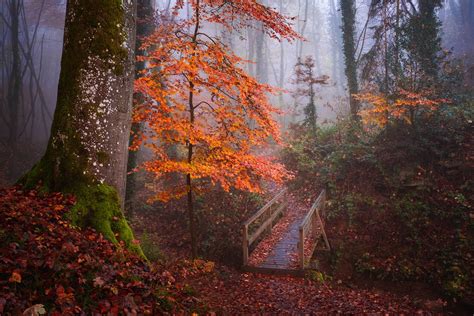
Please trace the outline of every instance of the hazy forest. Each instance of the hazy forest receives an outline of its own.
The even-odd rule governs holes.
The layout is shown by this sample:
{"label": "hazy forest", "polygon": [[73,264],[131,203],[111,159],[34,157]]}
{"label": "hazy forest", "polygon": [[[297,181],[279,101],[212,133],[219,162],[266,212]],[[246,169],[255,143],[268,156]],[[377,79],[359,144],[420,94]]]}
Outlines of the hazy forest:
{"label": "hazy forest", "polygon": [[0,0],[0,315],[459,315],[474,315],[474,0]]}

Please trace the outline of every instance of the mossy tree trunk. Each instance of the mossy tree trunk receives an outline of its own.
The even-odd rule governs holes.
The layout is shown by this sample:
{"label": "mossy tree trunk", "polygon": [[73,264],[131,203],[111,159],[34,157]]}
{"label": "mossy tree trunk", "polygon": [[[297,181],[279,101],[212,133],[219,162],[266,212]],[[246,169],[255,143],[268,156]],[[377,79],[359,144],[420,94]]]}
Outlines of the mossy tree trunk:
{"label": "mossy tree trunk", "polygon": [[341,13],[342,17],[343,44],[343,48],[345,60],[345,71],[348,83],[350,98],[350,110],[352,118],[356,120],[358,119],[358,111],[359,105],[357,101],[353,96],[353,95],[358,93],[358,89],[357,68],[355,56],[356,53],[355,48],[355,22],[356,12],[354,0],[340,0]]}
{"label": "mossy tree trunk", "polygon": [[123,240],[129,248],[133,248],[133,235],[122,213],[126,182],[126,174],[128,154],[128,143],[130,132],[134,72],[135,26],[136,0],[69,0],[67,4],[63,52],[57,102],[50,138],[46,153],[40,161],[21,181],[26,187],[33,187],[40,183],[44,191],[58,191],[75,195],[77,199],[76,205],[70,212],[69,217],[74,224],[81,226],[91,226],[113,242]]}

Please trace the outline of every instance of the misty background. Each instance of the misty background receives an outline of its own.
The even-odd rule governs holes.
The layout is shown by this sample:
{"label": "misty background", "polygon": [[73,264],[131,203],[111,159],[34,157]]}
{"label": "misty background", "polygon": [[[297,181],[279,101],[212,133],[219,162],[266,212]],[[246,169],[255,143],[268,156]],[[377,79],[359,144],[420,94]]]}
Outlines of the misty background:
{"label": "misty background", "polygon": [[[62,50],[66,0],[1,0],[0,8],[0,175],[12,183],[33,165],[42,155],[46,147],[55,108]],[[317,85],[317,108],[319,124],[330,123],[347,114],[349,109],[347,82],[344,72],[344,60],[342,46],[341,17],[338,0],[262,0],[261,2],[288,16],[293,17],[294,29],[305,38],[292,43],[275,41],[267,36],[259,25],[238,32],[214,28],[215,34],[220,35],[228,46],[241,57],[252,62],[246,66],[249,73],[263,82],[279,88],[283,91],[272,98],[272,102],[284,112],[278,119],[284,130],[302,119],[302,110],[307,101],[293,93],[297,88],[295,81],[295,64],[310,55],[315,62],[316,76],[328,76],[327,84]],[[456,58],[460,58],[466,66],[472,84],[474,80],[473,54],[474,48],[474,0],[446,0],[438,15],[442,24],[443,47]],[[374,45],[372,24],[378,22],[367,18],[371,0],[358,0],[356,4],[357,13],[356,30],[357,56],[362,57]],[[174,1],[156,1],[156,9],[163,17],[171,10]]]}

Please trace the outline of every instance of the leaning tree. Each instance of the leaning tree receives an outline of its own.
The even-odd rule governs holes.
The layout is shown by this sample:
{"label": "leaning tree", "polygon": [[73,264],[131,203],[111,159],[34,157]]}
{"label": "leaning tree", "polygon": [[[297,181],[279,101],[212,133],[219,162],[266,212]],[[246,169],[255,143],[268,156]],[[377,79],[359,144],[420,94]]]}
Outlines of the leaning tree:
{"label": "leaning tree", "polygon": [[45,155],[21,181],[28,188],[39,186],[42,191],[56,191],[76,195],[76,204],[69,213],[69,219],[78,226],[91,226],[113,242],[124,241],[128,247],[141,251],[133,245],[133,235],[122,212],[126,181],[126,174],[131,117],[134,72],[135,24],[136,0],[70,0],[67,4],[63,52],[57,102],[50,138]]}

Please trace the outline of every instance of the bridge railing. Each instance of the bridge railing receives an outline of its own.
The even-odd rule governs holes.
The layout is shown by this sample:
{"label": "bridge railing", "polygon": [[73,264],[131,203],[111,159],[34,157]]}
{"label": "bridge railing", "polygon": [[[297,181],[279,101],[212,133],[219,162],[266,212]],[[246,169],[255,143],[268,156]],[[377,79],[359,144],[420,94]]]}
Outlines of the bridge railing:
{"label": "bridge railing", "polygon": [[306,267],[305,247],[310,250],[307,252],[309,260],[311,258],[317,245],[320,236],[322,235],[327,249],[329,250],[330,246],[327,237],[321,215],[323,214],[326,200],[326,190],[322,190],[322,191],[304,218],[299,227],[299,239],[298,246],[299,266],[302,270]]}
{"label": "bridge railing", "polygon": [[243,252],[243,265],[247,267],[249,258],[249,251],[253,243],[265,232],[271,232],[274,222],[280,214],[286,211],[288,205],[287,200],[287,189],[285,188],[276,195],[267,203],[253,215],[243,224],[243,242],[242,246]]}

